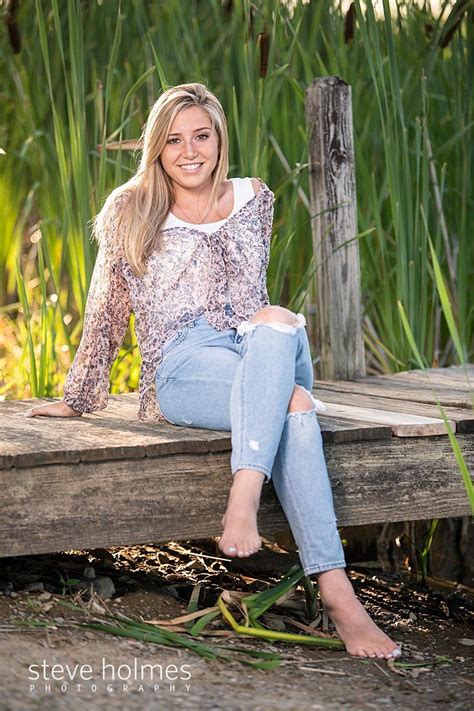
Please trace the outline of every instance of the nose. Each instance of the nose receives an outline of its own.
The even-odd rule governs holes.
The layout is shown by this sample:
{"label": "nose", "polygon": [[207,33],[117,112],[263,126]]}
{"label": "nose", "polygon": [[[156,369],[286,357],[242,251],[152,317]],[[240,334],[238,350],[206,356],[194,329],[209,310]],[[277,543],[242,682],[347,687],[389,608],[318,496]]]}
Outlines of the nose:
{"label": "nose", "polygon": [[183,150],[183,155],[188,158],[192,158],[196,156],[197,152],[195,146],[192,141],[193,139],[189,139],[184,141]]}

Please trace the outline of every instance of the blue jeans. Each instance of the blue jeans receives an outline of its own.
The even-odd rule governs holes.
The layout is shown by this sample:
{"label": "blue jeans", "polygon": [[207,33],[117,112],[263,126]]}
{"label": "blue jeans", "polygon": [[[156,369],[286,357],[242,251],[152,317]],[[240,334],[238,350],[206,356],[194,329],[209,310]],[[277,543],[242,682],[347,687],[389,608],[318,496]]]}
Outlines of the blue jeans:
{"label": "blue jeans", "polygon": [[[243,468],[263,472],[267,483],[271,479],[297,544],[303,569],[307,575],[345,566],[343,549],[337,529],[333,501],[316,411],[325,407],[312,397],[313,369],[304,316],[298,313],[296,327],[289,324],[243,322],[238,327],[219,332],[211,326],[203,315],[181,327],[163,346],[163,358],[157,369],[156,382],[160,409],[167,420],[173,425],[230,431],[232,444],[231,463],[232,474]],[[312,399],[313,408],[300,412],[287,412],[295,383],[305,388]]]}

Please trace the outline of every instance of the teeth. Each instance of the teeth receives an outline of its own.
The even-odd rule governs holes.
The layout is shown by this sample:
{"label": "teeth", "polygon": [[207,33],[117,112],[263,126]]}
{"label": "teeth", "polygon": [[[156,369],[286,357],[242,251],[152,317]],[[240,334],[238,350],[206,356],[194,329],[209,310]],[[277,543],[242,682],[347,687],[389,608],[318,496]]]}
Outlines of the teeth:
{"label": "teeth", "polygon": [[200,163],[196,163],[198,164],[194,164],[182,165],[183,170],[190,171],[197,170],[202,164]]}

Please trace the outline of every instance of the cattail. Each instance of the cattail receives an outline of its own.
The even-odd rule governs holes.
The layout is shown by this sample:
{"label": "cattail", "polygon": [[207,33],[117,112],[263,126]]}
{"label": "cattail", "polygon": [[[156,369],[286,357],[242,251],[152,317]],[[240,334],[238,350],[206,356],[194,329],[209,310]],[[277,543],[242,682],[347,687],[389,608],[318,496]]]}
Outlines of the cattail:
{"label": "cattail", "polygon": [[11,0],[6,14],[4,18],[13,52],[16,54],[20,53],[21,49],[21,42],[19,29],[15,17],[18,6],[18,0]]}
{"label": "cattail", "polygon": [[447,47],[459,25],[461,24],[464,14],[468,9],[470,5],[470,0],[460,0],[462,1],[456,4],[450,13],[445,24],[445,27],[449,25],[453,18],[456,18],[453,25],[445,33],[444,28],[439,41],[439,46],[443,48]]}
{"label": "cattail", "polygon": [[355,6],[354,2],[352,2],[345,17],[344,22],[344,41],[346,45],[352,42],[354,36],[355,20],[356,19]]}
{"label": "cattail", "polygon": [[267,74],[268,68],[269,42],[269,36],[266,32],[258,33],[257,42],[260,46],[260,69],[259,76],[264,78]]}

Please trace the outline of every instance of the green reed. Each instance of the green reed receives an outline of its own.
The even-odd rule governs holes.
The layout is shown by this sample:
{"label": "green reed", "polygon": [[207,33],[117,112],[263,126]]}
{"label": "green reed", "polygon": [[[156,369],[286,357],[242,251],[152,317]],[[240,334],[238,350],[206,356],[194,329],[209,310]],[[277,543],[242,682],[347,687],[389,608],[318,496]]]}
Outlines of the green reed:
{"label": "green reed", "polygon": [[[0,195],[3,217],[0,225],[1,315],[25,356],[19,360],[8,357],[8,347],[0,356],[5,376],[3,391],[7,397],[57,395],[81,333],[83,312],[97,247],[90,240],[89,222],[111,189],[128,178],[137,165],[137,154],[104,150],[109,141],[138,138],[149,108],[164,86],[187,81],[204,81],[220,98],[228,115],[230,140],[230,175],[261,175],[276,194],[274,233],[269,274],[270,301],[309,311],[310,319],[316,319],[314,290],[318,272],[312,253],[308,180],[308,139],[304,118],[305,87],[316,77],[336,73],[352,86],[352,91],[365,340],[369,373],[407,369],[417,364],[397,303],[401,303],[424,365],[458,363],[460,350],[467,360],[472,353],[473,309],[469,296],[474,248],[469,232],[472,206],[472,106],[474,26],[469,8],[445,49],[440,44],[461,5],[455,3],[449,20],[434,18],[411,3],[399,2],[400,17],[391,18],[385,1],[385,19],[376,19],[370,2],[363,9],[357,1],[352,42],[344,42],[344,21],[337,3],[297,3],[292,12],[278,0],[250,0],[150,3],[140,0],[118,3],[35,0],[34,10],[21,3],[18,13],[23,49],[15,56],[5,38],[0,47],[2,114],[0,124]],[[136,387],[139,361],[135,338],[131,330],[113,368],[114,392]],[[435,279],[428,234],[442,272],[461,346],[455,345]],[[40,246],[30,241],[36,226],[41,232]]]}

